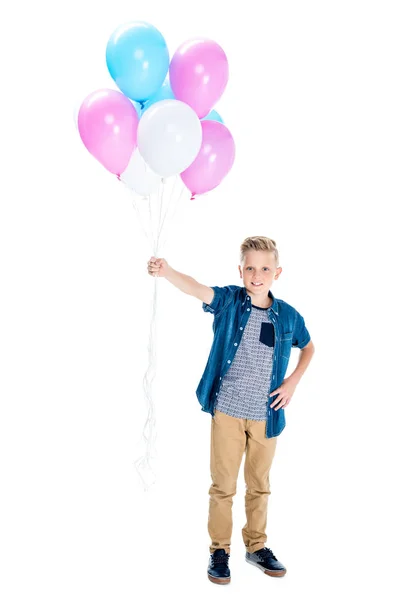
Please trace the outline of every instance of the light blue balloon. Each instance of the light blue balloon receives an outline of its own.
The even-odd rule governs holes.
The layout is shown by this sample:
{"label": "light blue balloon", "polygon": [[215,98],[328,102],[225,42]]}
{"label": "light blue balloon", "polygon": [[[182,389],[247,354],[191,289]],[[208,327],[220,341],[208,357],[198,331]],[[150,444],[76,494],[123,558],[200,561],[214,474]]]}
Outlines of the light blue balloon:
{"label": "light blue balloon", "polygon": [[169,80],[167,79],[154,95],[149,98],[145,103],[143,107],[143,113],[153,104],[162,100],[171,99],[175,99],[174,94],[170,86]]}
{"label": "light blue balloon", "polygon": [[164,81],[169,67],[169,52],[164,37],[155,27],[145,22],[138,21],[119,26],[110,37],[106,50],[106,58],[107,66],[111,76],[121,91],[129,98],[142,103],[156,93]]}
{"label": "light blue balloon", "polygon": [[141,116],[143,111],[142,110],[142,106],[139,102],[133,101],[132,102],[132,103],[134,106],[138,115],[139,119],[140,119]]}
{"label": "light blue balloon", "polygon": [[224,124],[224,122],[222,118],[217,111],[213,110],[211,110],[209,114],[201,120],[203,121],[206,120],[210,120],[219,122],[223,124]]}

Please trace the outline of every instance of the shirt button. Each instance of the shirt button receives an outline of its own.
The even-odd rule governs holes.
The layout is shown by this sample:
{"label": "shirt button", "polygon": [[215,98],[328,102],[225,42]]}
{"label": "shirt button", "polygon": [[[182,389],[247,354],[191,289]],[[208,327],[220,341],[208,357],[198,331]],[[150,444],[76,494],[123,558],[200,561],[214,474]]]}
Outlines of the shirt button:
{"label": "shirt button", "polygon": [[231,362],[231,360],[226,361],[228,362],[229,365]]}
{"label": "shirt button", "polygon": [[222,377],[218,378],[221,380],[222,380]]}
{"label": "shirt button", "polygon": [[237,346],[239,344],[235,343],[234,342],[234,346]]}
{"label": "shirt button", "polygon": [[247,311],[250,311],[250,308],[247,308]]}
{"label": "shirt button", "polygon": [[240,327],[240,330],[243,330],[243,327]]}

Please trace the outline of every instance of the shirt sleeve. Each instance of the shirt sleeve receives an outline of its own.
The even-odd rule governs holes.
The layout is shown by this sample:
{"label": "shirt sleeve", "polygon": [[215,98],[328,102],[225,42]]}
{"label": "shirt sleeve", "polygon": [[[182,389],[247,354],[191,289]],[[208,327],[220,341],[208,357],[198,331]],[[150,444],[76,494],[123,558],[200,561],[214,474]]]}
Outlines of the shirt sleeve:
{"label": "shirt sleeve", "polygon": [[293,334],[292,343],[292,347],[296,347],[300,349],[304,348],[308,344],[311,339],[310,333],[307,329],[304,319],[300,313],[296,312],[296,317]]}
{"label": "shirt sleeve", "polygon": [[210,312],[215,315],[220,313],[233,301],[234,295],[232,291],[229,286],[222,287],[216,286],[210,286],[214,291],[214,296],[210,304],[207,304],[203,302],[202,307],[205,312]]}

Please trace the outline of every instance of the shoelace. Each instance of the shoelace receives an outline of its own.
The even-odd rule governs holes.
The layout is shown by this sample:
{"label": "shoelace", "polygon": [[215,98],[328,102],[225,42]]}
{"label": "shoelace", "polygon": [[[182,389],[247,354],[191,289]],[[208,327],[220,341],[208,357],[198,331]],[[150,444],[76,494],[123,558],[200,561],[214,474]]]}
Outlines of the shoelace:
{"label": "shoelace", "polygon": [[224,554],[220,553],[222,554],[213,555],[213,562],[214,564],[221,563],[228,564],[229,556],[228,554]]}
{"label": "shoelace", "polygon": [[263,548],[256,552],[257,556],[258,555],[262,558],[272,557],[273,558],[276,560],[277,560],[276,556],[273,553],[269,548]]}

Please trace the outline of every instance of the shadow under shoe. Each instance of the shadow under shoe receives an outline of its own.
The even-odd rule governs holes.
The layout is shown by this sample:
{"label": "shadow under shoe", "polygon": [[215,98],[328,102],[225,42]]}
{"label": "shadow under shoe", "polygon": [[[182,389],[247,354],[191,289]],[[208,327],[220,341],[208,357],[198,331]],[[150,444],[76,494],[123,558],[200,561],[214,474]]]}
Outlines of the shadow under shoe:
{"label": "shadow under shoe", "polygon": [[223,549],[216,549],[210,556],[209,562],[208,571],[207,570],[209,580],[217,584],[226,584],[230,583],[231,578],[228,563],[230,555]]}
{"label": "shadow under shoe", "polygon": [[275,556],[272,551],[268,548],[263,548],[253,553],[246,552],[246,561],[251,564],[257,567],[264,572],[264,573],[274,577],[281,577],[285,575],[286,569],[283,565]]}

